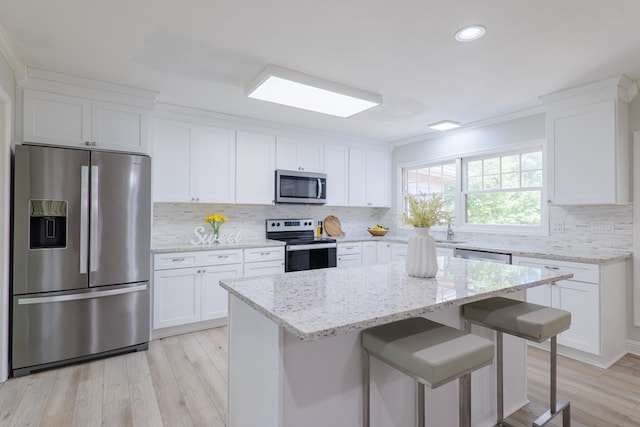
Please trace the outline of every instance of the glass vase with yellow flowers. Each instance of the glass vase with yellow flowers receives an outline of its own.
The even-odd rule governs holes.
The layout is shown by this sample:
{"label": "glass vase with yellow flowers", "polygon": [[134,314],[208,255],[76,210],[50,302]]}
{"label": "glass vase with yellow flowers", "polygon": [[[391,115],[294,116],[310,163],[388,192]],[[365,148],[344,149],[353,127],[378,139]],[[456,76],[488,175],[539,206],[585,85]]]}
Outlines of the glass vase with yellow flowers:
{"label": "glass vase with yellow flowers", "polygon": [[213,214],[206,217],[204,221],[211,225],[213,233],[213,238],[212,243],[220,243],[220,228],[223,223],[229,220],[223,215]]}

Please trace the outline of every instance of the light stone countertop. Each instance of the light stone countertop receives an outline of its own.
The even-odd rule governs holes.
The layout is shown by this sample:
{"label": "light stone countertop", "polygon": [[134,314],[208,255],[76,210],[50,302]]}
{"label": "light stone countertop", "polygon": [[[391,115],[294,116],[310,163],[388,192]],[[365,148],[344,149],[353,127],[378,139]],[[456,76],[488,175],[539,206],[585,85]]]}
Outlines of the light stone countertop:
{"label": "light stone countertop", "polygon": [[[578,247],[572,247],[571,249],[554,247],[550,245],[538,244],[521,244],[517,245],[500,242],[493,243],[468,241],[450,242],[443,240],[436,240],[436,246],[449,249],[459,248],[510,254],[516,256],[585,263],[601,265],[623,261],[631,258],[632,252],[605,248],[601,249],[586,249]],[[338,243],[365,241],[383,241],[397,243],[406,243],[409,236],[391,236],[375,237],[367,235],[357,235],[336,238]]]}
{"label": "light stone countertop", "polygon": [[347,268],[343,269],[333,268],[240,279],[223,279],[219,283],[232,294],[292,334],[306,341],[315,341],[327,337],[352,332],[441,309],[495,296],[504,295],[539,285],[570,278],[573,274],[489,262],[446,257],[439,257],[439,271],[436,277],[429,279],[415,278],[407,275],[402,261],[372,266]]}
{"label": "light stone countertop", "polygon": [[[516,256],[585,263],[601,265],[623,261],[631,258],[631,252],[604,248],[600,249],[587,249],[576,247],[570,249],[554,247],[550,245],[533,244],[529,245],[524,244],[518,245],[503,243],[495,243],[464,241],[452,243],[442,240],[436,240],[436,246],[444,248],[459,248],[510,254]],[[285,242],[267,239],[255,239],[231,243],[224,243],[212,245],[194,245],[187,243],[156,244],[152,248],[153,253],[166,253],[199,251],[252,248],[276,246],[284,246]],[[336,238],[338,243],[373,241],[379,241],[397,243],[407,243],[408,236],[391,236],[375,237],[363,234]]]}
{"label": "light stone countertop", "polygon": [[243,249],[280,246],[285,246],[285,242],[267,239],[258,239],[254,240],[244,240],[234,243],[225,243],[206,245],[194,245],[189,243],[179,244],[174,243],[161,245],[154,245],[152,248],[152,252],[157,254],[164,253],[182,252],[201,251],[219,250],[238,249]]}

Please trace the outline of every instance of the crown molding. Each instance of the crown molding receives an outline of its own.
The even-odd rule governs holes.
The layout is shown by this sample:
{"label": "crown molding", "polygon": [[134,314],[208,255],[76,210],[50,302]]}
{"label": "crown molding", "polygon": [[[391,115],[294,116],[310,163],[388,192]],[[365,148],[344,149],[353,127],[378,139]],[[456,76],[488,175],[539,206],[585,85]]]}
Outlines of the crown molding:
{"label": "crown molding", "polygon": [[390,144],[394,147],[425,141],[442,137],[445,134],[450,135],[448,134],[462,133],[475,128],[484,127],[517,119],[540,114],[545,112],[544,106],[541,105],[510,113],[473,122],[464,124],[459,128],[443,132],[439,131],[434,131],[401,140],[395,141]]}
{"label": "crown molding", "polygon": [[26,77],[26,67],[17,52],[10,38],[2,26],[0,26],[0,51],[7,61],[14,72],[15,77],[18,82],[24,80]]}

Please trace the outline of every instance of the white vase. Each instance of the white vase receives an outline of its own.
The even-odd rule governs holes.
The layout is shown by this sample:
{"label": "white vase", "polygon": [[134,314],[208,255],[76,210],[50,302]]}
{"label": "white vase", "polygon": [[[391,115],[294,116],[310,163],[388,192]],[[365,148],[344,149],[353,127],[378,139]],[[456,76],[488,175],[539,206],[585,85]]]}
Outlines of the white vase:
{"label": "white vase", "polygon": [[437,258],[435,242],[434,238],[429,234],[429,227],[414,227],[414,233],[408,238],[408,246],[405,264],[407,274],[411,276],[424,278],[435,277],[438,270]]}

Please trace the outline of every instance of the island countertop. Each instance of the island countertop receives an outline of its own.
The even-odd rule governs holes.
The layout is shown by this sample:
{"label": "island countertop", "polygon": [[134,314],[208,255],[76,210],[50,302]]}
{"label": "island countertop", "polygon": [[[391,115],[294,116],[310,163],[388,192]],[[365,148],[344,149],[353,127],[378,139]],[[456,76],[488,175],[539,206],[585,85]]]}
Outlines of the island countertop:
{"label": "island countertop", "polygon": [[505,295],[531,287],[571,278],[573,274],[556,271],[500,264],[491,262],[445,257],[438,257],[439,270],[435,278],[415,278],[407,275],[403,261],[371,266],[340,269],[332,268],[239,279],[222,279],[220,285],[241,300],[295,336],[305,341],[314,341],[326,337],[344,334],[441,309],[491,297]]}

